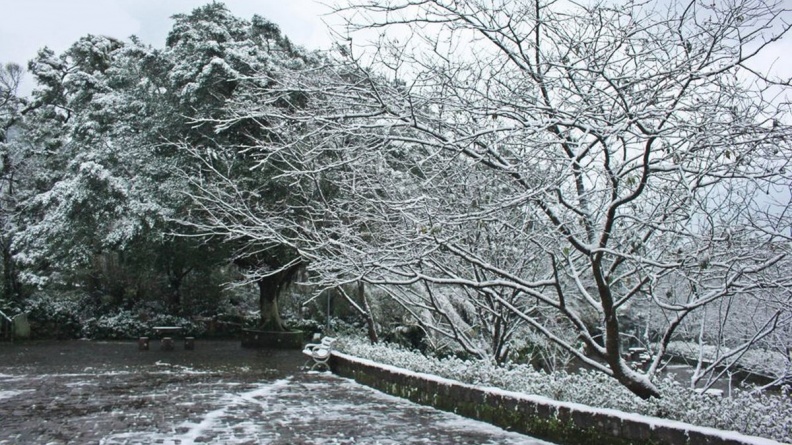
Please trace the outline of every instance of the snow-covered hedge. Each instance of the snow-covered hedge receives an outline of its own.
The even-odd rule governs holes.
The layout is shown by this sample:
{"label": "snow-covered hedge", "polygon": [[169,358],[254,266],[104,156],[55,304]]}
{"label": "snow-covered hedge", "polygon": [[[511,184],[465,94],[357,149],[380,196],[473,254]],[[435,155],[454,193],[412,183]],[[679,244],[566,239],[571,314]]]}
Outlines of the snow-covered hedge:
{"label": "snow-covered hedge", "polygon": [[133,339],[146,335],[153,336],[152,326],[178,326],[183,328],[186,335],[196,336],[204,333],[204,328],[185,318],[166,314],[159,314],[151,317],[145,322],[141,321],[140,316],[130,311],[122,310],[116,313],[108,314],[87,320],[83,327],[82,334],[84,338],[97,339]]}
{"label": "snow-covered hedge", "polygon": [[635,396],[609,377],[595,372],[584,372],[573,374],[558,372],[551,374],[536,371],[528,365],[514,365],[500,367],[482,361],[462,360],[454,358],[438,359],[391,345],[371,345],[365,340],[345,336],[338,344],[338,349],[344,353],[417,372],[432,374],[480,386],[490,386],[512,391],[544,396],[553,399],[677,420],[697,425],[735,431],[785,442],[792,442],[792,401],[786,391],[782,395],[752,394],[746,391],[734,390],[731,398],[719,398],[697,393],[668,378],[656,382],[663,394],[662,398],[645,401]]}
{"label": "snow-covered hedge", "polygon": [[37,294],[28,299],[22,311],[27,313],[31,324],[31,332],[34,338],[76,338],[80,336],[81,324],[79,315],[81,307],[81,300],[69,297],[57,298],[43,294]]}
{"label": "snow-covered hedge", "polygon": [[106,314],[96,318],[88,319],[83,326],[82,335],[84,338],[97,339],[126,339],[140,337],[144,332],[146,327],[132,312],[123,310],[113,314]]}

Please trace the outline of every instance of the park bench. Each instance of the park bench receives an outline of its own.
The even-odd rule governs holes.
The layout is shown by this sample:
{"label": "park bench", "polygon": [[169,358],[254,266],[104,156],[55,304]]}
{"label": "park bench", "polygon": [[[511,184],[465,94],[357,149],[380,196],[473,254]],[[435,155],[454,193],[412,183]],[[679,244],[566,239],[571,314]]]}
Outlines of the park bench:
{"label": "park bench", "polygon": [[306,363],[305,368],[312,360],[313,362],[309,370],[313,370],[319,366],[323,366],[329,370],[328,362],[330,358],[336,340],[335,338],[326,336],[318,343],[308,343],[303,350],[303,354],[307,355],[310,359]]}

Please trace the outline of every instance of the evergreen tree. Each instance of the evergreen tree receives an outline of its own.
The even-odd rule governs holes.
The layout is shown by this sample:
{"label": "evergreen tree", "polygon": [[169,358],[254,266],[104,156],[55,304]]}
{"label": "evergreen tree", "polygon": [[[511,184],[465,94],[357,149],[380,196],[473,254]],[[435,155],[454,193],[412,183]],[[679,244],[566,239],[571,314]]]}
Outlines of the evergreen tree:
{"label": "evergreen tree", "polygon": [[8,63],[0,68],[0,226],[2,230],[0,237],[0,253],[2,260],[3,281],[0,302],[4,300],[10,302],[18,301],[20,294],[20,287],[17,268],[13,256],[13,244],[14,236],[17,231],[16,219],[17,211],[17,204],[24,188],[22,183],[25,179],[25,157],[21,150],[21,146],[14,139],[13,133],[19,131],[22,117],[21,113],[25,103],[17,94],[19,84],[23,74],[22,68],[18,64]]}
{"label": "evergreen tree", "polygon": [[35,194],[25,201],[24,228],[18,238],[18,260],[26,266],[25,280],[38,285],[79,286],[102,296],[110,296],[116,304],[130,305],[151,289],[151,281],[163,281],[158,293],[173,313],[183,310],[181,290],[184,280],[197,271],[233,262],[260,290],[263,329],[284,330],[277,306],[278,293],[293,279],[300,263],[297,253],[283,244],[236,237],[219,237],[197,232],[195,223],[206,216],[185,192],[213,166],[194,162],[193,149],[212,154],[214,159],[227,165],[252,206],[290,199],[288,182],[277,180],[274,168],[252,168],[260,161],[245,149],[250,143],[277,136],[257,124],[256,119],[229,120],[229,104],[248,101],[253,93],[273,85],[280,69],[314,63],[316,57],[293,45],[281,35],[277,26],[256,15],[250,22],[233,17],[224,5],[213,3],[176,16],[164,50],[155,50],[133,38],[128,42],[88,34],[59,56],[44,48],[28,66],[38,85],[33,94],[24,140],[36,150]]}

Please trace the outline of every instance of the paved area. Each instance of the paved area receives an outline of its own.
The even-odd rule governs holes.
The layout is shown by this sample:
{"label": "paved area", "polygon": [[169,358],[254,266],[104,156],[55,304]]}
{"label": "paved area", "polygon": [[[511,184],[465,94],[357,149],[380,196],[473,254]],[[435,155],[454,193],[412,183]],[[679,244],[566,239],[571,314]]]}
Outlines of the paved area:
{"label": "paved area", "polygon": [[71,341],[31,343],[20,345],[0,344],[0,444],[268,444],[518,444],[539,445],[545,442],[395,398],[328,373],[308,373],[299,369],[304,362],[300,353],[293,351],[260,351],[241,349],[238,342],[196,342],[196,351],[160,351],[155,341],[150,351],[138,352],[136,343]]}

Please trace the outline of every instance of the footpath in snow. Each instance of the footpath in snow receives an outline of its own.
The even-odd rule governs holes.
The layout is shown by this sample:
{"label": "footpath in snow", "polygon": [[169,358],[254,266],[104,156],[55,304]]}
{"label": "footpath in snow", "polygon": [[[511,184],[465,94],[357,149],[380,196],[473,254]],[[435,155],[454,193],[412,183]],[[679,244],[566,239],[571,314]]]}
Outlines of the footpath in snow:
{"label": "footpath in snow", "polygon": [[386,395],[348,380],[324,373],[306,373],[298,369],[304,361],[299,352],[275,352],[240,350],[238,342],[202,342],[196,351],[137,351],[135,343],[52,342],[24,346],[0,345],[0,354],[13,360],[0,366],[0,444],[32,443],[53,444],[77,443],[124,444],[153,443],[185,445],[194,443],[255,444],[510,444],[541,445],[545,442]]}

